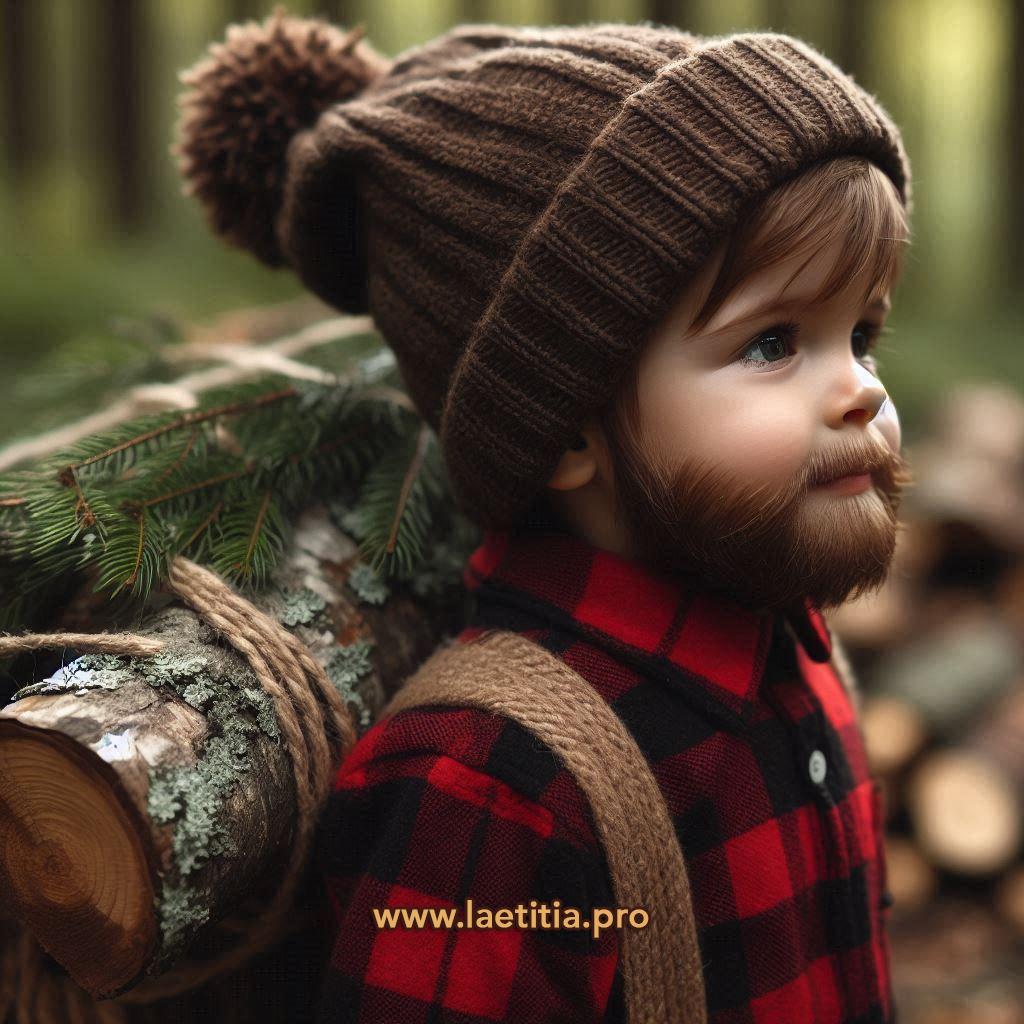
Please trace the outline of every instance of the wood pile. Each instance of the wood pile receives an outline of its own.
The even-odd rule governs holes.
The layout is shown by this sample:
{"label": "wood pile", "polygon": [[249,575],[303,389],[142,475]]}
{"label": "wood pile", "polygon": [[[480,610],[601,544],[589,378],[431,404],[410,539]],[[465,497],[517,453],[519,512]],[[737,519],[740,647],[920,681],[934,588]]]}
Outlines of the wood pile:
{"label": "wood pile", "polygon": [[888,887],[894,899],[890,920],[898,1004],[908,1024],[1024,1021],[1024,694],[1024,397],[1000,385],[976,385],[953,392],[936,408],[931,431],[906,449],[916,484],[905,494],[895,566],[883,590],[833,612],[829,621],[849,652],[863,695],[862,724],[871,765],[884,787],[887,824],[886,852]]}

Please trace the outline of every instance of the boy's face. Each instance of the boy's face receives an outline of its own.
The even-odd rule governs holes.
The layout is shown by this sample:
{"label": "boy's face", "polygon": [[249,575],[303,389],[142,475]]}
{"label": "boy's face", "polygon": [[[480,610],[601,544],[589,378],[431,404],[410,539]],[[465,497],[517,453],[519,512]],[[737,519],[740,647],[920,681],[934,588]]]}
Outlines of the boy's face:
{"label": "boy's face", "polygon": [[[838,251],[834,246],[813,258],[797,257],[757,273],[734,290],[703,328],[690,327],[713,281],[724,251],[722,246],[652,334],[639,360],[637,387],[639,422],[636,437],[615,420],[608,431],[591,431],[596,472],[589,485],[590,515],[599,504],[603,476],[613,500],[615,527],[604,524],[604,539],[626,554],[760,608],[782,608],[809,596],[820,608],[833,605],[883,582],[895,545],[898,492],[907,475],[900,454],[900,424],[866,347],[884,322],[888,296],[861,301],[868,281],[854,280],[834,299],[817,299]],[[578,525],[587,521],[587,509],[568,510]],[[568,502],[585,500],[583,487]]]}

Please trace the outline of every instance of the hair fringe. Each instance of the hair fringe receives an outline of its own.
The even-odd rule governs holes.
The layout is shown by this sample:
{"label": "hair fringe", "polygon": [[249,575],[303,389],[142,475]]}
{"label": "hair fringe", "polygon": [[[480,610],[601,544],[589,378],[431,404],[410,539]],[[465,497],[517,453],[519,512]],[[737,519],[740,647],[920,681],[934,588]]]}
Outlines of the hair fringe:
{"label": "hair fringe", "polygon": [[[850,156],[822,161],[757,198],[756,202],[739,218],[738,226],[726,241],[726,252],[709,291],[691,326],[699,329],[707,324],[734,290],[756,273],[799,255],[806,257],[792,277],[796,277],[815,256],[841,237],[845,243],[817,298],[821,301],[831,298],[867,270],[868,286],[862,298],[863,303],[894,288],[902,274],[911,233],[908,215],[890,178],[876,165],[864,157]],[[603,411],[602,418],[611,430],[627,430],[637,444],[640,419],[638,388],[639,360],[635,360],[623,378],[616,396]]]}
{"label": "hair fringe", "polygon": [[909,220],[894,185],[882,170],[864,157],[850,156],[823,161],[765,194],[738,220],[738,227],[729,237],[724,258],[707,297],[691,326],[705,327],[731,292],[756,273],[795,256],[807,257],[792,276],[796,277],[813,258],[839,238],[844,241],[840,255],[823,285],[818,300],[833,298],[849,283],[867,272],[868,286],[863,301],[892,289],[902,275],[906,247],[910,240]]}

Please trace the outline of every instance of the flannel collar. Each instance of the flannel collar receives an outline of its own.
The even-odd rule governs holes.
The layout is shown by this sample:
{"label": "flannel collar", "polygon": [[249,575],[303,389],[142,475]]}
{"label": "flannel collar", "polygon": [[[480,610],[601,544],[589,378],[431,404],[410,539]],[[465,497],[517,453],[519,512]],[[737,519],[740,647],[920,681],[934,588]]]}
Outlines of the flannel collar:
{"label": "flannel collar", "polygon": [[810,660],[823,663],[831,658],[831,636],[822,615],[809,601],[782,615],[753,612],[718,596],[697,591],[572,535],[554,531],[515,533],[487,530],[482,544],[471,554],[463,573],[464,584],[481,600],[510,605],[561,630],[576,633],[626,659],[648,676],[699,684],[702,706],[725,710],[728,719],[745,721],[758,694],[775,628],[786,623]]}

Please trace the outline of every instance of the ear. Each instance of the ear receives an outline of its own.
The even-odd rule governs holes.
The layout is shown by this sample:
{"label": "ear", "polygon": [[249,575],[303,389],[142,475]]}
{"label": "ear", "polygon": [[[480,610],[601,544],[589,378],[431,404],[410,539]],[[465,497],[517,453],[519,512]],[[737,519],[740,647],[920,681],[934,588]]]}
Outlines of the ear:
{"label": "ear", "polygon": [[564,452],[554,472],[548,481],[548,487],[562,491],[571,491],[583,486],[590,482],[599,471],[604,439],[599,427],[592,421],[588,421],[581,430],[575,445]]}

